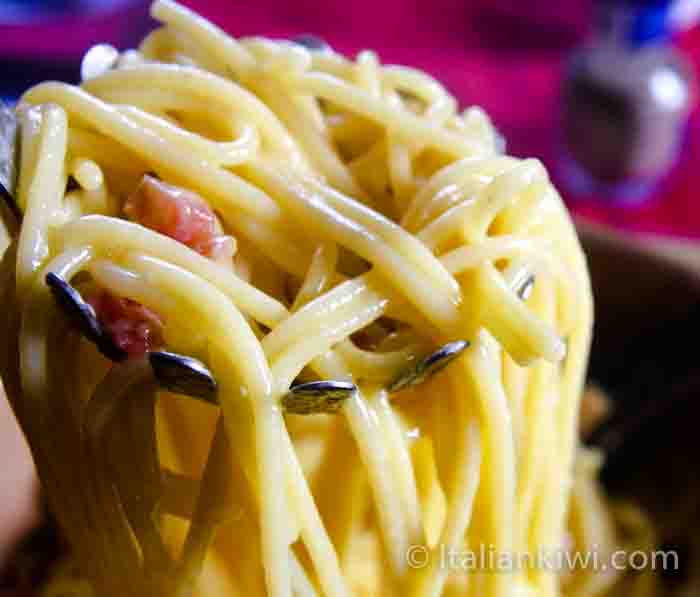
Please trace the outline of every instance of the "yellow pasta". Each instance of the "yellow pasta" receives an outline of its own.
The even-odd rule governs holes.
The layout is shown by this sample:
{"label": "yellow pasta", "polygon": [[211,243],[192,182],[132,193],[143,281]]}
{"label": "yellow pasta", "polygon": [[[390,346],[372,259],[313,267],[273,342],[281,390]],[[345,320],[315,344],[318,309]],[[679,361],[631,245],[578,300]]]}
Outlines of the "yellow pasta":
{"label": "yellow pasta", "polygon": [[[156,0],[151,13],[162,26],[103,74],[75,86],[46,82],[26,92],[18,107],[23,139],[17,200],[25,218],[2,263],[3,306],[0,372],[34,454],[51,506],[72,549],[72,561],[56,571],[44,595],[106,596],[382,596],[555,597],[573,588],[586,596],[616,581],[567,580],[559,571],[525,568],[503,573],[483,565],[471,570],[444,560],[445,553],[487,548],[503,554],[532,554],[562,545],[571,525],[583,528],[582,544],[596,537],[614,543],[600,507],[585,509],[592,484],[573,484],[577,415],[591,334],[592,302],[585,262],[569,217],[540,162],[501,155],[495,130],[477,107],[458,114],[456,100],[430,76],[407,67],[385,66],[368,50],[352,61],[332,51],[258,38],[236,40],[172,0]],[[81,335],[52,294],[57,276],[89,299],[99,320],[102,296],[145,318],[146,332],[160,334],[157,348],[198,358],[217,382],[216,404],[204,404],[158,387],[142,357],[112,363]],[[333,414],[294,415],[286,401],[293,385],[314,380],[353,382],[355,389]],[[470,344],[444,371],[403,390],[396,383],[408,369],[445,344],[463,341]],[[156,209],[140,212],[140,201],[155,201]],[[529,299],[522,287],[535,277]]]}

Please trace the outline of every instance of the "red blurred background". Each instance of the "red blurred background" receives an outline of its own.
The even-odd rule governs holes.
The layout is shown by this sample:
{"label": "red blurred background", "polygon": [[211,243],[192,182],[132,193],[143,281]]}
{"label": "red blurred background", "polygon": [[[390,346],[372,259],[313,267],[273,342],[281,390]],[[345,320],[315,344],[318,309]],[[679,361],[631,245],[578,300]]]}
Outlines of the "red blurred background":
{"label": "red blurred background", "polygon": [[[367,47],[378,50],[382,61],[417,66],[435,75],[466,105],[477,104],[485,108],[508,141],[508,152],[521,156],[537,156],[553,167],[560,151],[560,85],[565,57],[584,39],[589,31],[592,13],[590,0],[561,0],[554,5],[550,0],[382,0],[333,1],[329,0],[183,0],[187,4],[234,35],[261,34],[280,38],[307,32],[321,36],[335,48],[349,55]],[[6,96],[17,95],[26,86],[42,78],[76,79],[81,55],[93,42],[108,41],[122,48],[133,46],[150,25],[146,3],[139,0],[43,0],[3,0],[0,14],[0,59]],[[700,131],[696,114],[687,133],[681,162],[664,181],[652,199],[636,207],[613,205],[600,197],[566,198],[577,213],[632,230],[700,238]],[[675,41],[698,71],[700,67],[700,31],[696,28],[677,36]]]}

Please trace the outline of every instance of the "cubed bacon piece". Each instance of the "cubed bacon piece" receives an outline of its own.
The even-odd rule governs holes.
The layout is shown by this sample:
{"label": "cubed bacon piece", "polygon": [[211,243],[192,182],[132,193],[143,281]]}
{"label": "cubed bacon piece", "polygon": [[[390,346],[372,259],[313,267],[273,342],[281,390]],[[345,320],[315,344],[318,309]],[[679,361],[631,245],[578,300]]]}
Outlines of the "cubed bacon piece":
{"label": "cubed bacon piece", "polygon": [[213,259],[230,258],[233,253],[233,243],[231,237],[217,233],[216,216],[207,203],[196,193],[168,184],[146,174],[137,189],[126,201],[124,211],[131,220],[183,243],[199,253]]}
{"label": "cubed bacon piece", "polygon": [[163,323],[156,313],[142,305],[129,299],[118,297],[104,291],[100,291],[87,299],[95,310],[99,322],[105,331],[110,334],[115,344],[130,356],[140,356],[151,350],[163,345],[162,332]]}

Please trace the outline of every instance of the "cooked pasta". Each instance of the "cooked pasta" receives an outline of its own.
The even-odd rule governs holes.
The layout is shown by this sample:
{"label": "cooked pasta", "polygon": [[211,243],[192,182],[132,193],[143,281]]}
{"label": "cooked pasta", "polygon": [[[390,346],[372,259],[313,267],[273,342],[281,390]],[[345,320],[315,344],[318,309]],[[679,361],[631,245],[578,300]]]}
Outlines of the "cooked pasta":
{"label": "cooked pasta", "polygon": [[[459,112],[455,100],[431,77],[406,67],[383,66],[371,51],[350,60],[332,51],[261,38],[235,39],[171,0],[157,0],[151,12],[161,26],[107,70],[77,86],[45,82],[26,92],[17,108],[23,131],[17,201],[24,215],[21,230],[3,258],[2,375],[12,403],[29,440],[52,509],[71,547],[71,559],[47,586],[44,595],[374,596],[556,596],[568,585],[559,571],[530,566],[504,573],[482,565],[476,571],[445,562],[444,554],[485,547],[499,554],[533,554],[565,548],[568,517],[588,516],[606,538],[604,515],[580,502],[569,512],[577,440],[577,419],[591,332],[592,304],[586,267],[571,220],[540,162],[504,156],[494,127],[478,107]],[[205,362],[218,385],[215,405],[165,391],[149,381],[142,354],[162,348]],[[114,364],[79,333],[51,294],[47,275],[73,284],[129,359]],[[316,380],[350,381],[357,387],[335,414],[303,416],[284,411],[283,398],[295,384]],[[392,393],[388,390],[404,369],[443,345],[463,340],[470,344],[447,368],[418,384]],[[574,496],[586,494],[576,482]]]}

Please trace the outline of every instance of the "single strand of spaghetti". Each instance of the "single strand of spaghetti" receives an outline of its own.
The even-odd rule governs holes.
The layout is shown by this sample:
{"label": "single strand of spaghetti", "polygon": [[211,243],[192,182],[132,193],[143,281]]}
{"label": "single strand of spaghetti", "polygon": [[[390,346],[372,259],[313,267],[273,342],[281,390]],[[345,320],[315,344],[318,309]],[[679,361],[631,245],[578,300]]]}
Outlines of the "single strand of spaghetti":
{"label": "single strand of spaghetti", "polygon": [[330,49],[328,51],[311,53],[312,61],[312,69],[315,71],[321,71],[349,81],[353,81],[354,71],[354,63],[343,55]]}
{"label": "single strand of spaghetti", "polygon": [[465,109],[461,117],[461,126],[459,126],[463,134],[472,138],[479,139],[486,149],[487,153],[498,154],[502,154],[505,142],[498,132],[493,126],[486,112],[477,106],[472,106]]}
{"label": "single strand of spaghetti", "polygon": [[325,115],[316,99],[312,96],[295,96],[294,101],[305,114],[308,119],[312,122],[317,129],[325,130],[328,135],[330,135],[330,127]]}
{"label": "single strand of spaghetti", "polygon": [[380,65],[376,53],[366,50],[359,53],[356,59],[355,70],[355,79],[358,86],[366,91],[372,98],[380,98],[381,94]]}
{"label": "single strand of spaghetti", "polygon": [[411,344],[401,349],[388,352],[378,352],[359,349],[352,341],[348,340],[338,344],[335,349],[342,357],[352,371],[354,378],[379,384],[388,384],[396,377],[397,373],[409,363],[415,362],[419,356],[428,352],[428,346],[417,343]]}
{"label": "single strand of spaghetti", "polygon": [[374,393],[372,405],[378,418],[380,427],[383,428],[390,458],[392,464],[391,468],[395,478],[394,481],[400,501],[403,507],[406,527],[410,545],[425,545],[424,530],[421,523],[422,516],[413,464],[400,420],[389,399],[386,391]]}
{"label": "single strand of spaghetti", "polygon": [[145,35],[138,46],[138,51],[142,56],[148,60],[158,62],[164,62],[164,56],[173,54],[181,47],[182,41],[182,35],[178,36],[174,30],[165,25],[154,29]]}
{"label": "single strand of spaghetti", "polygon": [[89,191],[95,191],[103,185],[104,181],[102,170],[96,162],[83,158],[76,158],[71,161],[69,169],[70,173],[82,188]]}
{"label": "single strand of spaghetti", "polygon": [[246,49],[236,40],[210,22],[183,6],[169,0],[158,0],[151,5],[151,16],[158,21],[167,25],[193,39],[229,69],[235,76],[242,77],[255,66],[255,61]]}
{"label": "single strand of spaghetti", "polygon": [[267,326],[272,327],[287,317],[288,312],[281,303],[240,279],[230,271],[172,239],[134,223],[119,219],[95,215],[88,215],[68,224],[57,233],[56,240],[59,249],[84,245],[92,246],[101,253],[108,255],[115,251],[140,251],[161,259],[196,274],[219,289],[244,312]]}
{"label": "single strand of spaghetti", "polygon": [[118,106],[118,110],[143,126],[154,130],[157,134],[170,142],[183,148],[192,150],[195,154],[200,155],[209,162],[218,166],[229,167],[251,160],[256,156],[259,144],[259,139],[256,128],[251,125],[242,125],[239,139],[229,142],[214,142],[176,126],[163,119],[143,111],[133,106]]}
{"label": "single strand of spaghetti", "polygon": [[[528,455],[521,450],[528,428],[525,416],[525,395],[531,378],[532,368],[520,367],[506,352],[502,360],[502,380],[512,415],[514,441],[518,458],[517,467],[519,488],[522,475],[522,462]],[[547,277],[547,272],[533,266],[531,262],[525,257],[514,256],[503,272],[504,281],[516,294],[527,283],[530,276],[535,275],[535,271],[549,286],[551,277]],[[539,305],[540,294],[542,285],[533,286],[530,293],[531,298],[525,299],[531,307],[535,302]],[[534,310],[538,315],[540,311]]]}
{"label": "single strand of spaghetti", "polygon": [[[146,283],[154,284],[164,292],[185,302],[190,308],[190,317],[196,313],[205,329],[210,330],[209,340],[226,353],[232,372],[236,372],[248,389],[255,419],[255,437],[261,509],[260,517],[265,574],[268,591],[276,597],[291,595],[288,546],[284,538],[284,531],[287,527],[285,513],[285,493],[276,491],[270,484],[273,479],[280,478],[283,470],[280,437],[284,426],[278,409],[272,399],[272,379],[259,343],[244,318],[231,302],[213,286],[187,271],[163,261],[146,256],[131,255],[126,264],[129,269],[144,276]],[[220,394],[219,399],[226,420],[228,409],[227,396]],[[217,377],[228,372],[216,370]]]}
{"label": "single strand of spaghetti", "polygon": [[94,191],[80,190],[70,192],[64,197],[62,208],[58,211],[54,213],[51,224],[52,228],[56,229],[60,229],[68,223],[78,219],[86,213],[92,213],[104,215],[112,217],[117,214],[120,210],[116,205],[117,201],[107,190],[104,185]]}
{"label": "single strand of spaghetti", "polygon": [[80,217],[83,213],[83,193],[78,191],[73,191],[65,195],[61,208],[55,212],[48,225],[54,228],[59,228],[67,223]]}
{"label": "single strand of spaghetti", "polygon": [[120,58],[118,68],[127,68],[141,65],[149,61],[158,62],[177,62],[179,58],[185,57],[190,61],[189,65],[198,67],[221,76],[227,76],[228,68],[211,57],[190,38],[185,34],[167,26],[163,26],[154,30],[147,35],[138,46],[138,52],[143,59],[124,61],[124,53]]}
{"label": "single strand of spaghetti", "polygon": [[308,70],[312,64],[311,52],[302,45],[286,40],[274,40],[260,36],[239,38],[239,42],[254,56],[258,64],[255,72],[255,76],[246,78],[244,84],[249,85],[254,85],[254,79],[260,75],[269,75],[282,80],[286,79],[290,73],[302,73]]}
{"label": "single strand of spaghetti", "polygon": [[279,210],[273,201],[259,190],[228,171],[214,167],[204,161],[191,159],[170,146],[165,140],[118,112],[116,108],[107,104],[79,89],[60,83],[44,83],[24,94],[23,101],[34,103],[53,101],[62,105],[71,115],[92,126],[101,133],[108,136],[129,147],[167,179],[184,185],[213,201],[214,207],[223,211],[241,209],[264,218],[273,219],[279,217]]}
{"label": "single strand of spaghetti", "polygon": [[130,66],[137,65],[141,64],[147,61],[145,56],[137,49],[129,49],[122,52],[118,57],[116,64],[113,68],[126,68]]}
{"label": "single strand of spaghetti", "polygon": [[327,291],[333,282],[336,271],[338,256],[338,251],[337,246],[333,243],[320,243],[315,251],[313,257],[301,286],[298,291],[289,312],[295,312],[312,300]]}
{"label": "single strand of spaghetti", "polygon": [[[438,99],[427,107],[424,114],[424,118],[435,125],[444,126],[449,119],[455,115],[457,103],[451,96],[447,95],[446,96]],[[492,149],[486,145],[485,149],[485,153],[492,153]]]}
{"label": "single strand of spaghetti", "polygon": [[17,200],[20,208],[26,209],[25,201],[28,195],[28,188],[34,178],[34,172],[38,162],[37,150],[43,118],[42,114],[43,108],[39,106],[26,106],[17,111],[19,127],[20,153],[19,171],[22,175],[17,178]]}
{"label": "single strand of spaghetti", "polygon": [[42,108],[42,119],[36,153],[37,161],[30,184],[27,189],[27,194],[22,201],[25,206],[25,213],[19,240],[17,260],[17,287],[19,292],[25,291],[29,286],[33,277],[50,256],[49,224],[54,212],[59,209],[63,197],[65,185],[65,161],[67,141],[67,121],[65,112],[58,106],[51,105]]}
{"label": "single strand of spaghetti", "polygon": [[482,153],[479,145],[466,138],[460,136],[427,122],[405,110],[398,112],[387,107],[382,101],[371,98],[368,94],[337,78],[324,73],[312,72],[299,77],[295,84],[303,92],[311,93],[349,111],[357,113],[371,120],[376,121],[405,135],[415,141],[440,150],[449,156],[460,157]]}
{"label": "single strand of spaghetti", "polygon": [[389,130],[387,147],[388,149],[388,164],[389,178],[393,191],[392,197],[393,197],[396,213],[402,213],[406,200],[413,195],[414,189],[413,175],[411,155],[408,148],[400,137]]}
{"label": "single strand of spaghetti", "polygon": [[318,594],[315,588],[311,582],[305,570],[294,553],[292,553],[290,560],[292,579],[292,583],[295,595],[299,597],[316,597]]}

